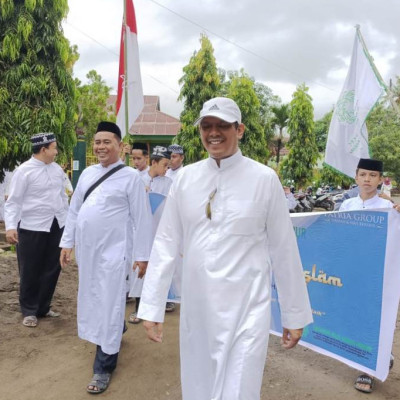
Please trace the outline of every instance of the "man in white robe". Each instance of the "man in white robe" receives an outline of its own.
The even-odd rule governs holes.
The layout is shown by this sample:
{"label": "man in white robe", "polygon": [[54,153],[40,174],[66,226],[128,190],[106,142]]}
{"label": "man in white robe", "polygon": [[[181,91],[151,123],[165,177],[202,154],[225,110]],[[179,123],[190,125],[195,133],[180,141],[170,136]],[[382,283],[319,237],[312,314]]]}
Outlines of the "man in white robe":
{"label": "man in white robe", "polygon": [[[170,154],[166,148],[162,146],[155,146],[150,158],[151,165],[147,173],[140,175],[144,183],[152,213],[152,225],[151,244],[153,242],[156,232],[163,211],[165,200],[173,180],[165,176],[170,158]],[[142,321],[137,316],[138,309],[140,304],[140,298],[144,281],[143,277],[139,278],[139,271],[132,271],[130,278],[130,286],[129,297],[134,297],[136,302],[135,307],[135,311],[130,314],[128,322],[136,325]],[[172,311],[174,310],[175,306],[172,302]],[[140,231],[134,234],[141,235]]]}
{"label": "man in white robe", "polygon": [[132,148],[132,153],[131,151],[134,166],[139,173],[140,176],[142,177],[147,175],[149,170],[149,159],[148,148],[146,144],[145,143],[135,142]]}
{"label": "man in white robe", "polygon": [[302,328],[312,322],[312,315],[296,241],[282,186],[273,170],[242,155],[238,147],[245,128],[241,121],[241,113],[235,102],[226,98],[215,98],[206,102],[196,123],[200,125],[201,141],[211,157],[183,168],[171,187],[153,246],[142,294],[142,298],[138,316],[145,320],[144,325],[151,340],[161,343],[164,304],[174,271],[174,261],[183,244],[183,262],[180,337],[182,394],[184,400],[259,400],[268,341],[270,321],[271,282],[270,277],[273,271],[279,295],[283,330],[282,344],[286,349],[296,345],[302,334]]}
{"label": "man in white robe", "polygon": [[[125,280],[127,263],[132,264],[133,245],[136,260],[135,265],[144,273],[151,248],[150,239],[151,216],[143,183],[135,169],[125,167],[119,156],[122,145],[120,130],[116,124],[102,121],[98,126],[94,141],[94,152],[100,163],[85,169],[80,177],[72,198],[64,233],[60,243],[62,249],[60,259],[63,268],[69,263],[72,249],[75,245],[75,253],[79,271],[78,310],[78,336],[97,345],[96,355],[93,370],[95,375],[87,387],[88,393],[101,393],[108,387],[111,375],[116,366],[124,325],[126,294]],[[122,167],[96,187],[85,199],[85,195],[90,187],[103,176],[118,165]],[[132,244],[132,226],[141,233]]]}
{"label": "man in white robe", "polygon": [[173,144],[168,147],[168,150],[171,154],[170,159],[169,168],[166,173],[167,178],[168,177],[174,181],[178,173],[183,167],[184,155],[184,151],[181,145]]}

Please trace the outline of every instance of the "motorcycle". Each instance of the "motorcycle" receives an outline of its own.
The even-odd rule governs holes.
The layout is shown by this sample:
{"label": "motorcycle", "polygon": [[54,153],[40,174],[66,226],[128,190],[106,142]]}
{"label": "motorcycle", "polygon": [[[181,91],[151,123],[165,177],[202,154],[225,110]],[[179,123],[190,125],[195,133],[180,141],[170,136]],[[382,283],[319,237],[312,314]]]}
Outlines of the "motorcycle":
{"label": "motorcycle", "polygon": [[333,211],[335,206],[335,204],[330,194],[326,193],[322,193],[322,194],[314,196],[314,207],[319,208],[323,208],[328,211]]}

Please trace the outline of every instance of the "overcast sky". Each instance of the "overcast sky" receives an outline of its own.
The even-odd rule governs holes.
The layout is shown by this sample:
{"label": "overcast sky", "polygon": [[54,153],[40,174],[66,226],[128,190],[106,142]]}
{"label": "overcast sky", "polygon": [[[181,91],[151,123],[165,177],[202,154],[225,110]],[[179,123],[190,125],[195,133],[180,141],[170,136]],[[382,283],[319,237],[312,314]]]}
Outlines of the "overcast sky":
{"label": "overcast sky", "polygon": [[[200,34],[205,33],[212,42],[218,67],[228,70],[238,70],[242,68],[251,76],[270,87],[285,102],[289,102],[297,85],[305,82],[313,99],[316,118],[320,118],[331,109],[339,95],[347,73],[355,32],[354,25],[359,24],[365,41],[379,71],[386,83],[400,75],[400,0],[279,0],[134,0],[144,94],[160,96],[161,110],[178,118],[183,105],[176,101],[180,90],[178,80],[194,51],[199,49]],[[123,7],[123,0],[69,0],[69,13],[64,25],[64,32],[70,43],[78,46],[80,57],[74,68],[74,75],[85,83],[87,72],[94,68],[116,93],[117,83],[119,46]]]}

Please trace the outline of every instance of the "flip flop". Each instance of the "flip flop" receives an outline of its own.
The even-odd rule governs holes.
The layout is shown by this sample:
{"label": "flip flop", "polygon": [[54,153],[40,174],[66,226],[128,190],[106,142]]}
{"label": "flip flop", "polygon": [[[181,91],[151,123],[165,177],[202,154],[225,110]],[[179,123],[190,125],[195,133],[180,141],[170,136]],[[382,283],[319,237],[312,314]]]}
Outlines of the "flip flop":
{"label": "flip flop", "polygon": [[138,324],[142,322],[142,320],[138,318],[137,319],[137,314],[138,313],[135,312],[131,313],[129,317],[128,322],[132,324]]}
{"label": "flip flop", "polygon": [[36,327],[38,323],[37,317],[35,316],[28,316],[24,317],[22,324],[27,327]]}
{"label": "flip flop", "polygon": [[[368,375],[364,374],[358,376],[354,384],[354,387],[355,389],[365,393],[370,393],[373,391],[374,379],[374,378]],[[361,385],[365,385],[369,386],[369,388],[365,388],[360,386]]]}
{"label": "flip flop", "polygon": [[102,393],[108,388],[110,381],[111,377],[111,373],[105,373],[103,374],[94,374],[90,383],[87,385],[86,389],[88,393],[93,394],[98,394]]}

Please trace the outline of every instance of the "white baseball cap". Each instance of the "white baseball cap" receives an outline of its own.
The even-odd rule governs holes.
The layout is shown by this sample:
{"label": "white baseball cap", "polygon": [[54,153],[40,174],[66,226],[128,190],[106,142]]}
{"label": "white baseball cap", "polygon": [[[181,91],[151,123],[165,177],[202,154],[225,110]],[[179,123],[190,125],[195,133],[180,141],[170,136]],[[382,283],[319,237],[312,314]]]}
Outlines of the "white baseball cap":
{"label": "white baseball cap", "polygon": [[195,126],[199,124],[204,117],[210,116],[220,118],[220,119],[230,123],[236,122],[241,123],[241,112],[236,102],[229,98],[221,97],[217,97],[209,100],[204,103],[201,111],[200,116],[194,123]]}

